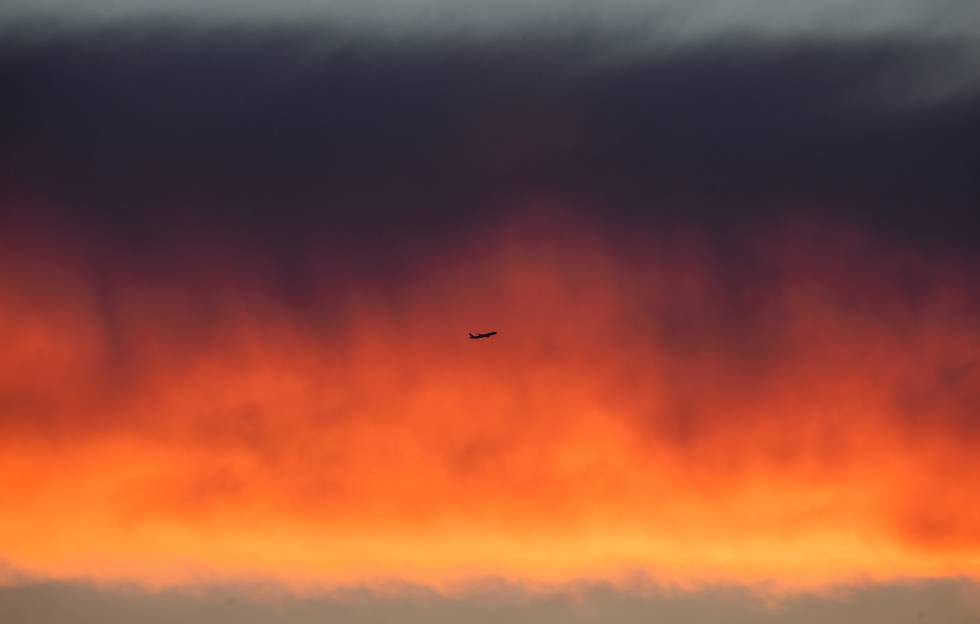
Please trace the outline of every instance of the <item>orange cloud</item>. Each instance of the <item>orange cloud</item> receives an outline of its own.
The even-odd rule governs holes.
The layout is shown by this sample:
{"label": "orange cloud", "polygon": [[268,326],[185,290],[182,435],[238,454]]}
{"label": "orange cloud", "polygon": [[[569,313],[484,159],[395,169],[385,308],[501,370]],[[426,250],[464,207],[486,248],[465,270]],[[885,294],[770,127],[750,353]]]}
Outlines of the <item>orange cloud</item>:
{"label": "orange cloud", "polygon": [[[338,272],[325,256],[314,261],[304,307],[277,295],[276,280],[244,252],[197,266],[121,262],[119,252],[29,232],[8,237],[0,278],[0,556],[16,569],[42,574],[170,583],[206,576],[271,576],[289,582],[345,583],[392,577],[437,584],[490,574],[535,581],[610,578],[635,569],[673,581],[722,580],[808,584],[863,578],[980,573],[980,460],[976,459],[980,389],[978,300],[961,262],[924,257],[831,228],[799,227],[730,236],[722,246],[696,234],[615,233],[552,215],[521,221],[463,242],[433,245],[407,259],[396,279]],[[493,329],[498,337],[469,342],[466,332]]]}

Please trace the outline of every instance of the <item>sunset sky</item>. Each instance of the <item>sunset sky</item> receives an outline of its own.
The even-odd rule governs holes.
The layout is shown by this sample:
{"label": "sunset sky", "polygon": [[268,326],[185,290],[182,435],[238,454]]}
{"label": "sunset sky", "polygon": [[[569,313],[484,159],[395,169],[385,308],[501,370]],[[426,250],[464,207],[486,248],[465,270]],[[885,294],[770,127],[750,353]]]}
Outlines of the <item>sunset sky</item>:
{"label": "sunset sky", "polygon": [[980,11],[974,3],[913,1],[547,2],[264,3],[52,1],[4,3],[0,16],[0,620],[4,622],[645,622],[679,623],[979,622],[980,610]]}

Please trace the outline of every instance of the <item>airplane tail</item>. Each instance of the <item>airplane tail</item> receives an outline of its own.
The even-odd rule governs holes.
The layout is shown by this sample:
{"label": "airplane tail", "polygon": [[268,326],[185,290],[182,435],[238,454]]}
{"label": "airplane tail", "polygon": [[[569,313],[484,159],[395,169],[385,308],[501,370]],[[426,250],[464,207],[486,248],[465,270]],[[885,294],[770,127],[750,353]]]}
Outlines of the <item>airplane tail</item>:
{"label": "airplane tail", "polygon": [[469,337],[472,338],[476,337],[475,336],[473,333],[469,333]]}

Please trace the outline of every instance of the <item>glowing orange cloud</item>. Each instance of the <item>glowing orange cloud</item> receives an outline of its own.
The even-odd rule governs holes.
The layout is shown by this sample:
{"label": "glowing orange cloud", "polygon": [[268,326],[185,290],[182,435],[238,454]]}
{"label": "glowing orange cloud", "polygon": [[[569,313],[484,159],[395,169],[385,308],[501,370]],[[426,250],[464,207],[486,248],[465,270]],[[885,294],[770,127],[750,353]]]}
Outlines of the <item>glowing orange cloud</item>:
{"label": "glowing orange cloud", "polygon": [[[695,235],[613,234],[554,217],[528,220],[462,243],[436,245],[409,258],[399,279],[337,274],[326,260],[314,270],[306,307],[284,302],[257,260],[177,268],[106,262],[115,252],[22,233],[8,237],[0,274],[0,557],[18,570],[48,575],[177,582],[202,576],[269,576],[292,582],[342,583],[393,577],[438,584],[488,574],[538,581],[615,576],[636,569],[667,580],[764,580],[802,585],[851,578],[980,573],[980,428],[978,424],[980,317],[968,276],[952,261],[931,260],[829,229],[799,227],[737,236],[738,249],[723,251]],[[499,330],[492,340],[469,341],[467,331]]]}

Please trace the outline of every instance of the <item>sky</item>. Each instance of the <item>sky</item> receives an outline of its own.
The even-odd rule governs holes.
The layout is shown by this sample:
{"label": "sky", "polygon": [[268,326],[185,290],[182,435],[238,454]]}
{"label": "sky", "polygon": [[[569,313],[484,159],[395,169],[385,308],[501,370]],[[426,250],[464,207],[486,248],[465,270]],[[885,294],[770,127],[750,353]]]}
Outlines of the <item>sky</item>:
{"label": "sky", "polygon": [[0,620],[22,622],[258,622],[716,622],[801,624],[823,622],[973,622],[980,619],[980,363],[980,178],[974,173],[980,134],[979,12],[973,2],[691,2],[357,3],[105,2],[7,2],[0,10],[0,468]]}

